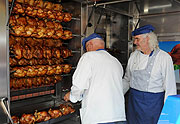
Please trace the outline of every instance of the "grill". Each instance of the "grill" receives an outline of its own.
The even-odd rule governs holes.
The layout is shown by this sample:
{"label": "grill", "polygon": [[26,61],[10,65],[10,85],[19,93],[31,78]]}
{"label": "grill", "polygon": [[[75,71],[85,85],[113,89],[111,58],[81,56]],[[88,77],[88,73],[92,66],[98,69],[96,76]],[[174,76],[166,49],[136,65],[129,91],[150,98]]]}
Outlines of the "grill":
{"label": "grill", "polygon": [[[10,0],[6,2],[1,0],[0,7],[6,9],[1,9],[3,14],[2,20],[1,22],[6,24],[8,28],[6,35],[3,36],[7,38],[4,43],[7,44],[6,49],[8,61],[6,63],[7,68],[3,72],[7,76],[5,83],[1,84],[8,95],[6,95],[10,104],[10,112],[13,120],[18,116],[20,123],[24,113],[25,115],[31,114],[35,120],[31,121],[40,124],[51,124],[59,122],[75,116],[79,107],[79,104],[68,104],[62,100],[65,93],[69,91],[71,86],[71,78],[81,54],[81,17],[80,19],[81,11],[81,3],[72,0],[67,2],[58,1],[36,0]],[[40,116],[34,114],[39,112],[46,111],[51,119],[46,121],[37,121]],[[53,112],[57,111],[63,115],[56,118],[50,114],[51,110]],[[6,97],[2,97],[3,101],[1,103],[6,105]],[[0,107],[0,116],[4,117],[3,111]],[[0,123],[5,123],[8,121],[1,119]],[[10,20],[8,21],[2,21],[7,18]],[[7,15],[3,15],[5,11]],[[2,46],[3,50],[6,47]],[[1,31],[4,32],[3,27]]]}

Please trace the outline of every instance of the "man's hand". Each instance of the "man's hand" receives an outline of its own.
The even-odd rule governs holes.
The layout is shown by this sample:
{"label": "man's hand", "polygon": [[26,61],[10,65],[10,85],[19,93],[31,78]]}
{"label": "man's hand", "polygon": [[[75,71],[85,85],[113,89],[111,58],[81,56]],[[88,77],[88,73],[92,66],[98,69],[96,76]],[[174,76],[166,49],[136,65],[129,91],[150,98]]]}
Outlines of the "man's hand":
{"label": "man's hand", "polygon": [[68,92],[64,97],[64,99],[66,102],[70,100],[70,92]]}

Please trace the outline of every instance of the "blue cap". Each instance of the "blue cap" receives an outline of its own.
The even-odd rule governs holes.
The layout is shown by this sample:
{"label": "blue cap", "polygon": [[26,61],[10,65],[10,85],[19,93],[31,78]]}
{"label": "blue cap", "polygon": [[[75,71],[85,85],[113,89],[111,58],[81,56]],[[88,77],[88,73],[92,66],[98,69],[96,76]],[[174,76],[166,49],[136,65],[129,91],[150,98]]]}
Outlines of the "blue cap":
{"label": "blue cap", "polygon": [[90,40],[97,38],[101,39],[103,38],[99,35],[95,33],[92,34],[82,40],[83,49],[86,50],[86,43]]}
{"label": "blue cap", "polygon": [[141,27],[137,29],[136,29],[132,32],[132,36],[134,36],[142,34],[149,33],[155,30],[155,28],[151,25],[146,25]]}

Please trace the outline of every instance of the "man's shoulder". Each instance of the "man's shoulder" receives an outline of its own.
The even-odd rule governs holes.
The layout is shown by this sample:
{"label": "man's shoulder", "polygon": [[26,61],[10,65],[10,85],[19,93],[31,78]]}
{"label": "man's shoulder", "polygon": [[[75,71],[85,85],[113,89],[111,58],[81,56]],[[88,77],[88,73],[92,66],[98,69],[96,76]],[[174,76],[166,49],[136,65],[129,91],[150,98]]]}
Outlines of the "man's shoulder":
{"label": "man's shoulder", "polygon": [[159,54],[162,56],[171,56],[165,51],[160,49]]}
{"label": "man's shoulder", "polygon": [[137,50],[133,51],[130,55],[130,57],[135,56],[140,52]]}
{"label": "man's shoulder", "polygon": [[97,53],[95,52],[97,51],[90,51],[85,53],[84,52],[83,56],[90,56]]}
{"label": "man's shoulder", "polygon": [[[97,51],[90,51],[83,54],[85,56],[90,56],[98,54],[96,55],[101,54],[103,53],[98,51]],[[107,51],[102,52],[104,53]]]}
{"label": "man's shoulder", "polygon": [[85,53],[80,57],[83,58],[89,58],[89,59],[93,57],[95,57],[95,56],[97,53],[97,51],[90,51]]}
{"label": "man's shoulder", "polygon": [[164,60],[165,59],[171,59],[171,56],[165,51],[160,49],[159,53],[158,53],[160,58]]}

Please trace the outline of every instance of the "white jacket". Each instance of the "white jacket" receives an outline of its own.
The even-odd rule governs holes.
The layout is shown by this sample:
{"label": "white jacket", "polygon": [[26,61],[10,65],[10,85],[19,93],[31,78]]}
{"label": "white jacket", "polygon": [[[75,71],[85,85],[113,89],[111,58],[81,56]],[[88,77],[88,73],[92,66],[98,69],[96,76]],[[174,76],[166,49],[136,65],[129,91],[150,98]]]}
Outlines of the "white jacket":
{"label": "white jacket", "polygon": [[76,102],[82,100],[82,107],[80,110],[82,124],[93,124],[110,122],[119,121],[126,121],[125,112],[124,97],[123,92],[122,79],[123,73],[123,69],[119,61],[114,57],[104,50],[99,50],[101,51],[94,51],[85,53],[85,54],[81,57],[76,70],[73,76],[73,82],[72,80],[73,85],[71,88],[70,99],[72,102]]}
{"label": "white jacket", "polygon": [[[148,88],[148,92],[156,93],[165,91],[165,97],[164,101],[166,100],[167,96],[172,95],[176,95],[177,93],[175,77],[173,63],[170,55],[164,51],[162,50],[160,50],[155,59],[154,66],[153,66],[150,78],[150,80]],[[137,50],[131,54],[131,55],[128,61],[128,64],[126,69],[126,73],[123,80],[124,93],[126,93],[126,92],[132,84],[131,85],[132,80],[131,82],[132,71],[135,70],[140,70],[144,69],[147,65],[149,55],[146,55]]]}

